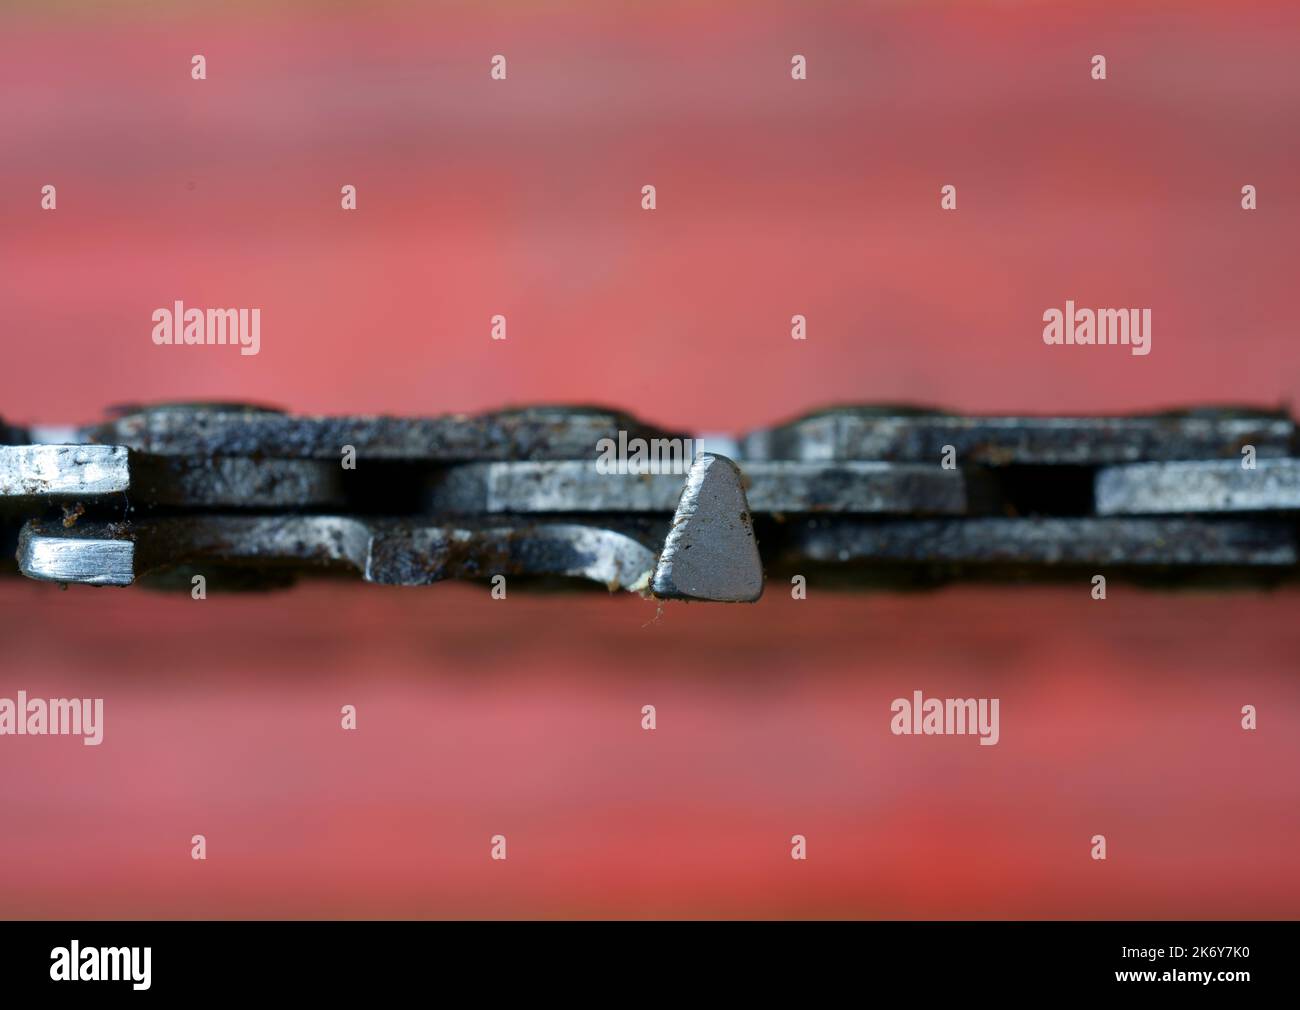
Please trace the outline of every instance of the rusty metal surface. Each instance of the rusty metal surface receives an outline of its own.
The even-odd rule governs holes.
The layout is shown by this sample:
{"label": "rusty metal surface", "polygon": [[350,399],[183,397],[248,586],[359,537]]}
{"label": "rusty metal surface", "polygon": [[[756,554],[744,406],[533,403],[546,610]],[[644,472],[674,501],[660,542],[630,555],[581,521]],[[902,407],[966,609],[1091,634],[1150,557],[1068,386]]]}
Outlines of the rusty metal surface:
{"label": "rusty metal surface", "polygon": [[963,461],[993,466],[1020,464],[1095,465],[1111,463],[1236,457],[1244,444],[1253,444],[1262,458],[1288,455],[1296,432],[1290,417],[1272,411],[1204,409],[1122,417],[1031,417],[961,416],[919,408],[897,407],[844,407],[812,414],[776,428],[750,435],[745,442],[746,454],[753,457],[812,460],[881,460],[905,462],[933,462],[950,444]]}
{"label": "rusty metal surface", "polygon": [[797,555],[814,561],[837,563],[888,562],[990,564],[1017,563],[1052,567],[1074,565],[1121,566],[1295,566],[1297,559],[1294,525],[1276,520],[1254,522],[1233,520],[1142,518],[1033,518],[907,519],[870,522],[810,520],[790,538]]}
{"label": "rusty metal surface", "polygon": [[252,516],[198,515],[152,517],[127,523],[83,523],[69,529],[57,522],[30,521],[21,531],[18,550],[20,569],[30,578],[45,581],[124,586],[180,565],[202,573],[204,565],[266,570],[274,581],[276,569],[301,574],[347,573],[377,584],[405,586],[425,585],[451,578],[490,579],[493,575],[574,577],[599,583],[612,590],[642,588],[648,581],[655,559],[654,538],[636,527],[616,528],[594,524],[519,521],[488,524],[435,525],[411,519],[384,519],[326,515]]}
{"label": "rusty metal surface", "polygon": [[[427,505],[434,512],[471,513],[551,512],[568,513],[595,512],[633,513],[673,511],[683,491],[684,473],[654,473],[615,475],[600,472],[593,460],[478,463],[446,468],[434,477]],[[879,463],[855,461],[819,463],[780,460],[746,462],[743,475],[750,510],[756,513],[810,513],[833,512],[918,514],[961,514],[967,510],[966,486],[963,473],[931,465]]]}
{"label": "rusty metal surface", "polygon": [[630,437],[683,437],[646,426],[620,413],[594,407],[528,407],[478,415],[404,418],[380,416],[341,417],[293,416],[267,408],[232,405],[207,406],[187,404],[136,409],[106,423],[84,429],[86,441],[125,445],[140,452],[168,456],[263,456],[287,459],[339,460],[344,445],[353,447],[359,456],[375,459],[440,462],[505,460],[591,458],[600,438],[617,438],[620,431],[631,432]]}
{"label": "rusty metal surface", "polygon": [[120,446],[80,445],[0,445],[0,498],[91,497],[124,492],[131,486],[127,450]]}
{"label": "rusty metal surface", "polygon": [[1101,469],[1096,476],[1096,510],[1100,515],[1139,514],[1300,511],[1300,459],[1260,459],[1252,467],[1244,467],[1240,461],[1208,461],[1140,464]]}
{"label": "rusty metal surface", "polygon": [[[1274,412],[1214,408],[1125,417],[960,417],[920,408],[869,406],[836,408],[776,428],[713,441],[665,432],[615,411],[586,407],[540,407],[434,418],[298,417],[254,405],[192,403],[126,409],[105,424],[83,428],[7,429],[11,438],[69,431],[83,443],[0,446],[0,486],[9,502],[1,535],[17,547],[18,570],[35,579],[103,586],[167,582],[166,572],[240,569],[242,585],[276,587],[300,575],[347,573],[378,584],[423,585],[451,578],[486,579],[496,575],[588,580],[661,598],[740,602],[761,596],[765,570],[785,575],[807,566],[838,566],[871,585],[872,568],[958,566],[962,573],[1008,566],[1027,578],[1052,579],[1075,566],[1138,570],[1290,573],[1297,565],[1295,512],[1300,511],[1300,461],[1291,455],[1292,420]],[[704,444],[735,446],[739,459],[697,449]]]}

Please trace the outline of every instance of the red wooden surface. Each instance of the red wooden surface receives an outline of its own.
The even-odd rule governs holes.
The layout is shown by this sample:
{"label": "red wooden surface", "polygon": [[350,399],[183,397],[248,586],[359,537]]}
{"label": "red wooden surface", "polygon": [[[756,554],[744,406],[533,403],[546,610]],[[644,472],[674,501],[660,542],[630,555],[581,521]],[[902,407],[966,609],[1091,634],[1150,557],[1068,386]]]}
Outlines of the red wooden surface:
{"label": "red wooden surface", "polygon": [[[85,421],[111,402],[236,397],[315,411],[439,412],[532,401],[606,401],[665,424],[713,430],[761,425],[830,401],[919,399],[969,411],[1107,411],[1204,402],[1280,403],[1297,393],[1294,299],[1300,11],[1280,4],[1020,6],[575,5],[541,11],[522,5],[354,5],[318,12],[305,5],[14,8],[0,14],[0,302],[3,312],[0,412],[14,420]],[[209,601],[9,583],[0,586],[0,693],[104,695],[106,743],[0,738],[0,913],[21,916],[403,915],[1294,916],[1300,911],[1296,592],[1160,596],[1116,587],[1102,604],[1080,589],[959,589],[925,596],[785,596],[778,585],[758,607],[667,607],[604,597],[491,599],[465,586],[406,592],[336,586]],[[912,691],[1002,697],[1002,742],[889,736],[888,701]],[[263,308],[262,353],[152,346],[149,313],[174,301]],[[1065,302],[1153,309],[1153,354],[1042,345],[1041,314]],[[343,703],[361,707],[355,735],[337,729]],[[509,836],[509,861],[488,860],[488,837]],[[809,861],[787,858],[791,833],[808,835]],[[509,340],[488,340],[489,316],[508,314]],[[488,58],[507,54],[509,80],[489,81]],[[1087,858],[1092,834],[1108,835],[1108,862]],[[940,212],[937,190],[957,185],[959,211]],[[1091,54],[1108,55],[1109,80],[1089,80]],[[342,184],[358,186],[358,212],[338,210]],[[808,55],[808,81],[789,80],[791,54]],[[659,210],[638,209],[642,184],[658,186]],[[208,835],[210,859],[188,858],[193,833]],[[809,317],[806,343],[787,336],[794,312]],[[1255,734],[1237,726],[1245,703],[1261,710]],[[38,209],[43,184],[58,185],[58,211]],[[194,52],[208,56],[209,80],[189,80]],[[659,706],[659,730],[638,729],[645,703]],[[1259,187],[1259,211],[1239,207],[1245,183]]]}

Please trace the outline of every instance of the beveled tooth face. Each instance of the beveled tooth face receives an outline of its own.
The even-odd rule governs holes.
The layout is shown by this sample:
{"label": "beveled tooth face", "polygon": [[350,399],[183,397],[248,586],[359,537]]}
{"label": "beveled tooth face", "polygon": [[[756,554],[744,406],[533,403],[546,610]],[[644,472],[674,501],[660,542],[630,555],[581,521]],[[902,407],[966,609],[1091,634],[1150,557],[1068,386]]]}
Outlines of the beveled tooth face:
{"label": "beveled tooth face", "polygon": [[762,596],[764,575],[739,469],[730,459],[710,452],[697,455],[686,480],[672,525],[656,568],[651,590],[659,598],[733,602],[754,602]]}

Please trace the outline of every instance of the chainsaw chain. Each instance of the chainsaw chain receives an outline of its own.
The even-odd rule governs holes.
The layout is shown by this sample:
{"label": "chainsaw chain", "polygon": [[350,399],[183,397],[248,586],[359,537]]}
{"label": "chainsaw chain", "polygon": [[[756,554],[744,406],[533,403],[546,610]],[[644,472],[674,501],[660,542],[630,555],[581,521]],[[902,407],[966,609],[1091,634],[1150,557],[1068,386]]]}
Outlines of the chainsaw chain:
{"label": "chainsaw chain", "polygon": [[223,404],[180,404],[123,410],[106,422],[82,428],[0,427],[0,528],[23,576],[67,584],[189,586],[197,574],[226,587],[274,587],[305,574],[347,573],[380,584],[421,585],[447,579],[581,579],[662,598],[756,600],[766,578],[817,577],[834,586],[934,584],[961,578],[1057,579],[1111,573],[1156,584],[1274,582],[1296,572],[1300,476],[1293,421],[1281,412],[1217,408],[1115,417],[980,417],[909,407],[842,407],[736,437],[698,438],[653,427],[616,411],[587,407],[543,407],[427,418],[297,416],[266,408]]}

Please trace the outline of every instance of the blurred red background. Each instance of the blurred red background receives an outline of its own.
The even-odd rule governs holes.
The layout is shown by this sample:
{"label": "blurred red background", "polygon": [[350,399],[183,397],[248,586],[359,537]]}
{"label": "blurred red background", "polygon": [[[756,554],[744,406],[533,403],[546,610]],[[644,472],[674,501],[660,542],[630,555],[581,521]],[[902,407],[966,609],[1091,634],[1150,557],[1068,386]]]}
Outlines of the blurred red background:
{"label": "blurred red background", "polygon": [[[518,4],[10,5],[0,15],[0,299],[4,336],[0,413],[14,421],[85,422],[114,402],[213,398],[267,401],[299,411],[433,413],[542,401],[602,401],[670,426],[716,431],[760,426],[832,401],[921,401],[973,412],[1104,412],[1223,401],[1275,406],[1294,399],[1300,9],[1283,4],[1087,5]],[[1115,587],[1104,604],[1077,589],[960,588],[926,595],[788,595],[777,584],[756,607],[669,606],[592,596],[490,598],[476,589],[309,586],[281,595],[191,601],[134,591],[59,590],[14,580],[0,585],[0,695],[103,695],[108,725],[101,748],[57,738],[0,741],[0,913],[11,916],[1295,916],[1300,909],[1298,592],[1167,595]],[[889,700],[915,691],[1002,698],[1001,743],[889,735]],[[262,308],[262,353],[152,345],[150,313],[173,302]],[[1152,308],[1153,352],[1043,346],[1041,313],[1064,303]],[[339,730],[339,706],[359,705],[358,732]],[[509,861],[487,859],[493,833],[509,836]],[[808,836],[808,862],[789,860],[791,834]],[[1108,835],[1109,861],[1088,858],[1092,834]],[[509,316],[509,340],[488,339],[495,313]],[[358,187],[358,211],[339,210],[341,185]],[[808,340],[789,339],[791,314],[808,316]],[[210,859],[191,861],[189,838],[206,834]],[[1238,727],[1245,703],[1260,708],[1256,733]],[[958,211],[938,209],[943,184],[957,186]],[[653,703],[660,729],[640,730],[640,706]],[[507,55],[508,80],[489,80],[494,53]],[[808,80],[790,80],[792,54],[808,57]],[[1107,55],[1108,80],[1089,78],[1092,54]],[[58,211],[39,209],[44,184],[58,186]],[[208,80],[190,80],[192,54],[207,56]],[[1244,184],[1258,187],[1259,210],[1240,209]],[[639,208],[645,183],[659,190],[654,214]]]}

